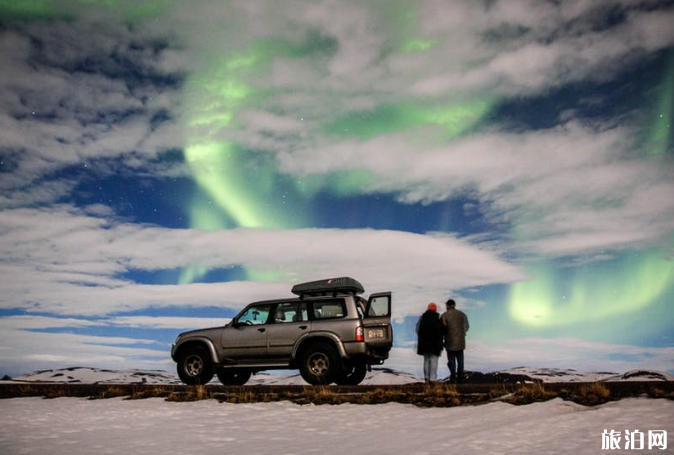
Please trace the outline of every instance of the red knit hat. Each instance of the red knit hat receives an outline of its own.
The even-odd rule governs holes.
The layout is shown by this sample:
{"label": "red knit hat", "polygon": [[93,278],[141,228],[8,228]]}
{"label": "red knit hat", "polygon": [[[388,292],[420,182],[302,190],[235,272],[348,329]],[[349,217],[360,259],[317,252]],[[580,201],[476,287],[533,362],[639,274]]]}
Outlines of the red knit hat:
{"label": "red knit hat", "polygon": [[437,304],[432,302],[428,304],[427,310],[431,310],[432,311],[437,312]]}

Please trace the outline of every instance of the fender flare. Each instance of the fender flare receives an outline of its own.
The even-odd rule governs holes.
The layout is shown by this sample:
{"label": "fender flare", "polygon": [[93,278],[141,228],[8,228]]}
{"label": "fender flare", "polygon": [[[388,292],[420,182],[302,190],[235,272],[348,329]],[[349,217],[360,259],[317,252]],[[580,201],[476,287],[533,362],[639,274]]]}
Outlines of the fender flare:
{"label": "fender flare", "polygon": [[338,336],[331,332],[311,332],[310,334],[306,334],[299,338],[293,348],[291,356],[294,360],[298,357],[301,347],[312,340],[325,339],[329,340],[336,348],[341,359],[348,358],[348,355],[342,341]]}
{"label": "fender flare", "polygon": [[174,347],[172,356],[175,361],[177,361],[178,353],[191,345],[197,345],[205,347],[209,351],[211,359],[214,365],[220,364],[220,359],[218,358],[217,351],[215,347],[210,339],[206,337],[195,337],[182,340],[179,344]]}

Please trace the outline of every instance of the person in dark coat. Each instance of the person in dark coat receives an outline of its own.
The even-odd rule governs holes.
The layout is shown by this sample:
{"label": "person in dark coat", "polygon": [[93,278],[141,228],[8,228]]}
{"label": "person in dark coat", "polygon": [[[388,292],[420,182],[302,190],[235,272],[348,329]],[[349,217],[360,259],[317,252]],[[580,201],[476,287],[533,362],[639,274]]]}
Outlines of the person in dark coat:
{"label": "person in dark coat", "polygon": [[425,382],[435,382],[437,378],[438,361],[443,349],[443,338],[444,330],[437,309],[437,305],[432,302],[428,304],[427,309],[420,318],[417,323],[416,330],[418,338],[417,353],[424,356],[424,361],[423,368]]}
{"label": "person in dark coat", "polygon": [[441,322],[444,328],[445,347],[447,351],[448,361],[448,367],[450,371],[450,382],[455,383],[464,381],[464,351],[466,347],[466,334],[469,329],[469,323],[466,315],[461,311],[456,309],[456,304],[453,299],[449,299],[446,303],[447,310],[441,317]]}

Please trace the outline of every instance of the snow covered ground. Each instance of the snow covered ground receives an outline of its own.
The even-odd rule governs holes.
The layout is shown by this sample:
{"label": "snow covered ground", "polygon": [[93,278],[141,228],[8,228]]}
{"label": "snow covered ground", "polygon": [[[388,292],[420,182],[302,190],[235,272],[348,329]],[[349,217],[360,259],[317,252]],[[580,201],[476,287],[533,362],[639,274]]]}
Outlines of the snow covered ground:
{"label": "snow covered ground", "polygon": [[[665,399],[632,398],[591,408],[558,399],[520,407],[501,402],[453,408],[422,408],[403,404],[302,406],[288,402],[245,404],[220,403],[215,400],[179,403],[156,399],[145,400],[61,398],[48,400],[40,398],[0,399],[0,455],[27,455],[176,454],[226,453],[252,455],[366,454],[370,455],[427,454],[528,454],[674,453],[674,401]],[[122,383],[171,384],[180,382],[175,374],[162,371],[131,370],[115,371],[90,368],[68,368],[33,373],[16,378],[11,382]],[[672,376],[662,372],[636,371],[625,373],[584,373],[570,370],[519,367],[499,373],[523,375],[549,382],[582,382],[602,380],[673,380]],[[381,368],[369,372],[363,384],[401,384],[419,382],[419,378],[407,373]],[[299,375],[258,374],[249,384],[305,384]],[[642,432],[644,450],[625,450],[625,430]],[[604,430],[620,433],[620,449],[602,451]],[[660,445],[649,450],[649,431],[666,430],[668,437],[666,450]]]}
{"label": "snow covered ground", "polygon": [[[247,404],[220,403],[216,400],[176,403],[158,399],[132,400],[117,399],[91,400],[79,398],[19,398],[0,400],[0,453],[5,455],[172,454],[184,455],[214,453],[255,455],[334,454],[362,455],[425,454],[537,454],[674,453],[674,401],[665,399],[632,398],[591,408],[558,399],[525,406],[515,406],[500,402],[483,405],[451,408],[419,408],[412,405],[393,404],[375,405],[298,405],[287,402]],[[644,434],[644,450],[624,450],[624,430],[638,430]],[[602,451],[602,434],[605,430],[621,432],[620,450]],[[655,447],[648,451],[648,430],[666,430],[668,434],[667,448]]]}

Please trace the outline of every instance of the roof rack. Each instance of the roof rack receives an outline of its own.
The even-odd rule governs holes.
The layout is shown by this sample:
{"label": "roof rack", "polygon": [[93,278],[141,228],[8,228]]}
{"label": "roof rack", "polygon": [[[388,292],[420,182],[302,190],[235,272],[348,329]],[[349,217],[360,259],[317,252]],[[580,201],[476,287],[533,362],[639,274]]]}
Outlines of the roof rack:
{"label": "roof rack", "polygon": [[332,278],[297,284],[292,287],[291,292],[297,295],[301,298],[305,296],[319,296],[332,294],[334,296],[346,293],[356,295],[364,292],[364,288],[360,282],[350,277],[340,277],[338,278]]}

